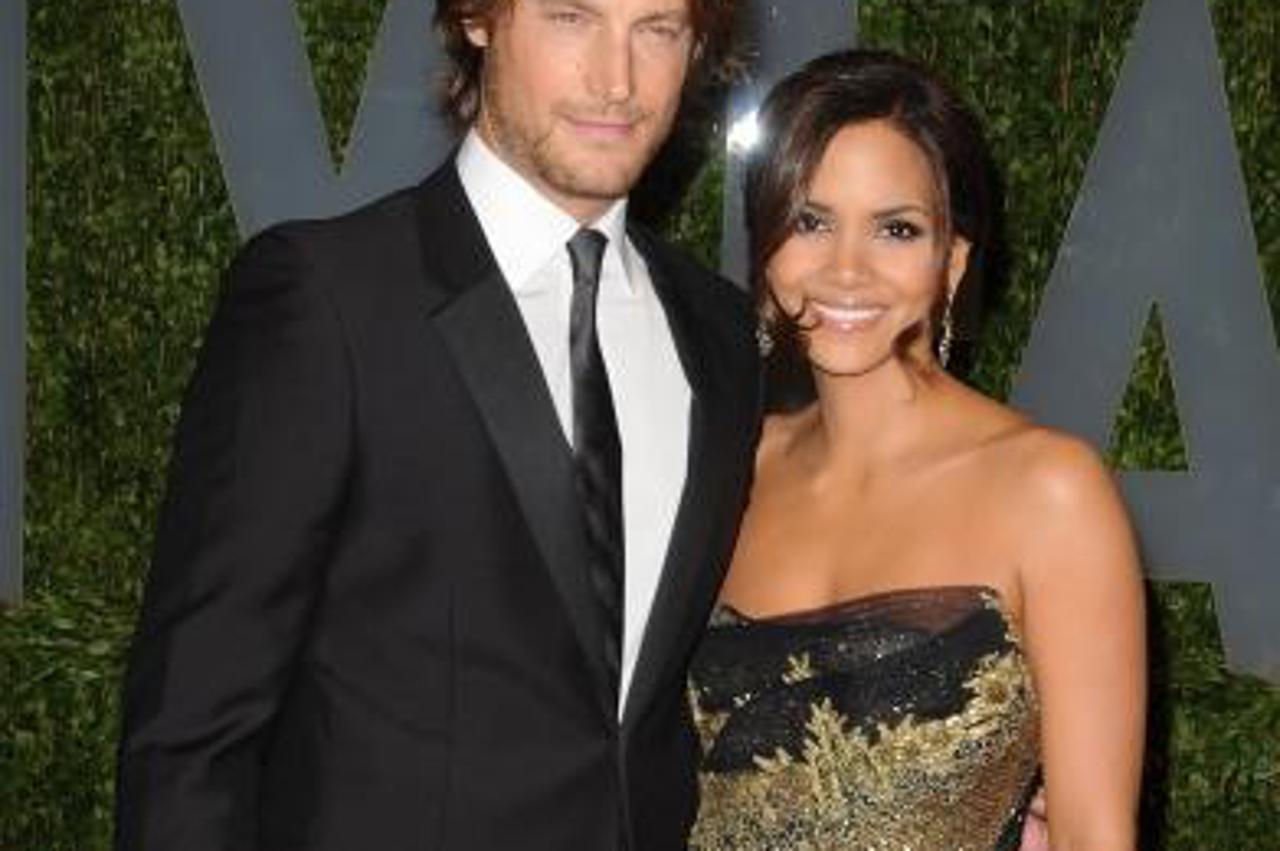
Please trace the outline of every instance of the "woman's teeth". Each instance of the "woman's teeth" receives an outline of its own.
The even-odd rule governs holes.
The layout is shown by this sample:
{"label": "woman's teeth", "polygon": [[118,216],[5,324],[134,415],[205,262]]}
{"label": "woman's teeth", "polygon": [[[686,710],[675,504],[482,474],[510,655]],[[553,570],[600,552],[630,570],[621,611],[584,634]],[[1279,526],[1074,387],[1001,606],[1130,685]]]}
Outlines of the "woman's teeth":
{"label": "woman's teeth", "polygon": [[824,323],[832,324],[842,329],[865,325],[875,321],[887,311],[886,307],[877,305],[839,306],[813,302],[811,307]]}

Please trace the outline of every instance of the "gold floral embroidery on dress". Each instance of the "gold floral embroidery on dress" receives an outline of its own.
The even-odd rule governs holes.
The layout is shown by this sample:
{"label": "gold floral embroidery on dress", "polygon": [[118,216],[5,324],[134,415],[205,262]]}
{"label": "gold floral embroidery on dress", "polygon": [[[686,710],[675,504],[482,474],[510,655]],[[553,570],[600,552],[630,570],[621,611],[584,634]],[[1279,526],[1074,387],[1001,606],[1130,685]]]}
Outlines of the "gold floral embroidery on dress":
{"label": "gold floral embroidery on dress", "polygon": [[793,685],[815,677],[810,654],[806,653],[789,656],[787,661],[788,669],[782,676],[783,682],[789,685]]}
{"label": "gold floral embroidery on dress", "polygon": [[[973,661],[963,685],[965,699],[960,710],[939,718],[920,719],[908,712],[888,722],[860,726],[841,714],[828,696],[809,701],[802,748],[795,754],[780,747],[754,756],[754,769],[700,773],[701,805],[689,846],[697,851],[830,851],[845,849],[889,851],[992,851],[1024,800],[1038,767],[1038,709],[1031,681],[1010,617],[989,595],[983,601],[998,612],[1006,627],[1005,645]],[[732,713],[702,710],[697,688],[689,691],[704,751],[713,746]],[[789,655],[781,679],[788,685],[818,676],[808,655]]]}
{"label": "gold floral embroidery on dress", "polygon": [[689,691],[689,701],[691,706],[694,725],[699,737],[701,748],[704,754],[709,751],[718,737],[725,723],[729,720],[731,713],[727,712],[711,712],[702,708],[691,685]]}

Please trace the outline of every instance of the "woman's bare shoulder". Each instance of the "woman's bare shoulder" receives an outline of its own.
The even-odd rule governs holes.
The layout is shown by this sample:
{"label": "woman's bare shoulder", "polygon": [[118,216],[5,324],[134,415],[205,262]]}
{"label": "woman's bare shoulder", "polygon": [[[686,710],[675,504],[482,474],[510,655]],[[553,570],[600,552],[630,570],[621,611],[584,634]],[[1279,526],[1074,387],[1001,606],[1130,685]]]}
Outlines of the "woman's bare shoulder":
{"label": "woman's bare shoulder", "polygon": [[1071,583],[1082,582],[1109,589],[1116,581],[1127,583],[1137,574],[1136,543],[1127,510],[1113,475],[1095,448],[1083,439],[1045,426],[1030,426],[1010,440],[1009,451],[1015,463],[1009,465],[1001,500],[1007,508],[1005,517],[1019,542],[1017,559],[1024,583],[1053,585],[1071,597]]}
{"label": "woman's bare shoulder", "polygon": [[1026,422],[1003,441],[1007,468],[1013,472],[1008,484],[1017,492],[1013,495],[1028,505],[1063,510],[1084,506],[1100,498],[1110,501],[1116,491],[1112,474],[1095,448],[1085,440],[1060,430],[1032,423]]}
{"label": "woman's bare shoulder", "polygon": [[1036,423],[1014,409],[982,396],[969,402],[974,421],[982,424],[973,457],[982,472],[981,479],[984,494],[1000,504],[1002,516],[1023,528],[1045,529],[1049,525],[1088,527],[1102,521],[1113,523],[1123,518],[1124,511],[1112,473],[1095,448],[1087,441],[1064,431]]}

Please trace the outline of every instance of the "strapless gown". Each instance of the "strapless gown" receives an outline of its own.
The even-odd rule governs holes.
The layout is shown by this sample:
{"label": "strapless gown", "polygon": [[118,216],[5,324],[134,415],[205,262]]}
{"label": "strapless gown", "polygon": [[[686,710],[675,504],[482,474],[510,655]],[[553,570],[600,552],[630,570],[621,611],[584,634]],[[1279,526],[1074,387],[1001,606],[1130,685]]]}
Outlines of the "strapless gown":
{"label": "strapless gown", "polygon": [[986,851],[1018,848],[1024,815],[1039,774],[1039,712],[1033,684],[1016,629],[995,590],[964,586],[908,589],[864,597],[826,609],[768,619],[752,619],[719,606],[690,670],[689,695],[704,755],[699,769],[700,808],[689,842],[694,851]]}

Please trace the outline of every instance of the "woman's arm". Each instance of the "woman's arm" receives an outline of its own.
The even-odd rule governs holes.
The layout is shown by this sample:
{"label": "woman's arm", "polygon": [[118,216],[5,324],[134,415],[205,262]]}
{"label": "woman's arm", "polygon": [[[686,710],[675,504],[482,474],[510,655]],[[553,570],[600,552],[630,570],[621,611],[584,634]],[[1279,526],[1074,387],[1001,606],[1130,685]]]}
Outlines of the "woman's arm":
{"label": "woman's arm", "polygon": [[1146,674],[1144,592],[1134,537],[1122,502],[1108,470],[1088,446],[1072,438],[1048,433],[1029,467],[1026,497],[1017,508],[1025,535],[1019,569],[1026,644],[1042,708],[1041,730],[1050,841],[1053,851],[1132,851],[1136,846],[1136,818],[1145,734]]}

